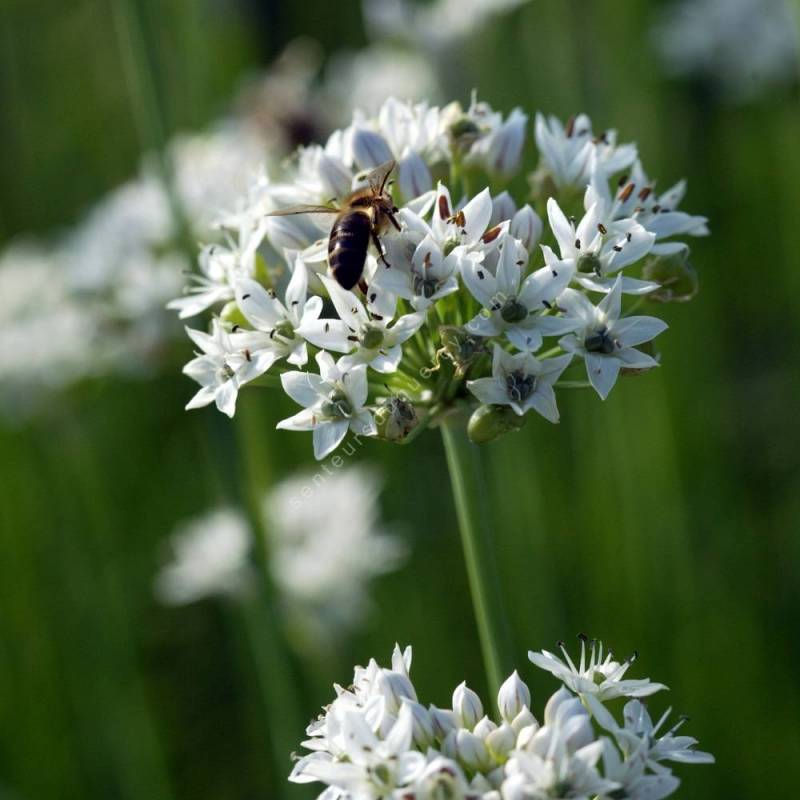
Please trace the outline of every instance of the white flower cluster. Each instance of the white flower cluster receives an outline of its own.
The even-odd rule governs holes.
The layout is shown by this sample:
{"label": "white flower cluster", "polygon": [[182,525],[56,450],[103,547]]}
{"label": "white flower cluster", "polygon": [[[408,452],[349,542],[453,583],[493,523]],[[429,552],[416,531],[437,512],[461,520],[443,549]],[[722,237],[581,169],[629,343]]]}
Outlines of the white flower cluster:
{"label": "white flower cluster", "polygon": [[[566,123],[537,114],[534,125],[540,165],[531,177],[532,201],[547,218],[547,227],[531,203],[519,205],[507,191],[496,191],[522,167],[528,116],[518,108],[505,117],[474,97],[466,110],[456,103],[443,108],[388,99],[374,117],[356,111],[351,126],[334,132],[325,144],[300,149],[288,173],[271,179],[261,176],[238,213],[223,220],[229,243],[204,248],[195,285],[171,304],[185,318],[215,306],[211,332],[188,330],[199,351],[184,371],[202,386],[187,407],[195,408],[212,403],[232,417],[239,388],[271,370],[280,375],[282,387],[303,409],[278,427],[313,431],[315,456],[324,459],[349,433],[401,440],[422,417],[432,422],[443,408],[472,396],[483,404],[469,431],[476,441],[487,441],[500,431],[517,427],[531,408],[553,423],[559,419],[554,386],[590,386],[605,400],[621,372],[634,373],[657,366],[650,342],[668,326],[658,318],[633,314],[642,302],[689,299],[697,287],[682,237],[707,235],[706,219],[678,210],[686,187],[684,181],[660,193],[641,167],[634,144],[619,144],[614,131],[596,133],[585,114]],[[393,223],[380,225],[373,213],[373,245],[364,246],[362,280],[347,290],[328,271],[328,254],[340,245],[334,219],[351,210],[347,200],[378,172],[391,168]],[[584,364],[586,380],[560,381],[568,366]],[[288,207],[297,213],[271,215]],[[312,356],[317,370],[307,369]]]}
{"label": "white flower cluster", "polygon": [[[358,627],[370,607],[368,585],[375,576],[392,571],[401,564],[407,551],[399,538],[384,529],[379,508],[380,481],[375,471],[361,466],[338,469],[327,474],[297,474],[279,483],[264,496],[262,506],[271,574],[285,612],[291,620],[293,632],[301,631],[305,640],[320,643],[344,629]],[[237,595],[246,591],[252,576],[251,556],[253,532],[245,515],[236,508],[223,507],[182,523],[171,537],[171,560],[162,567],[155,580],[155,594],[166,605],[181,605],[212,596]]]}
{"label": "white flower cluster", "polygon": [[[604,656],[600,643],[582,643],[580,663],[576,666],[564,649],[564,661],[546,652],[528,654],[533,663],[555,674],[564,684],[546,703],[540,723],[531,711],[531,693],[516,671],[504,682],[497,696],[498,719],[489,718],[478,695],[462,683],[453,693],[451,709],[421,704],[409,676],[412,649],[395,647],[391,668],[381,668],[373,659],[366,668],[356,668],[351,687],[336,686],[336,698],[307,730],[309,738],[303,745],[311,752],[298,760],[289,779],[298,783],[321,782],[327,787],[319,796],[325,800],[430,799],[485,798],[489,800],[624,798],[631,800],[658,800],[674,793],[680,784],[667,763],[712,763],[713,756],[693,749],[696,739],[676,734],[684,719],[667,728],[668,710],[654,723],[641,699],[666,687],[646,680],[623,680],[629,662],[617,663],[610,654]],[[607,705],[610,699],[626,697],[621,724]]]}

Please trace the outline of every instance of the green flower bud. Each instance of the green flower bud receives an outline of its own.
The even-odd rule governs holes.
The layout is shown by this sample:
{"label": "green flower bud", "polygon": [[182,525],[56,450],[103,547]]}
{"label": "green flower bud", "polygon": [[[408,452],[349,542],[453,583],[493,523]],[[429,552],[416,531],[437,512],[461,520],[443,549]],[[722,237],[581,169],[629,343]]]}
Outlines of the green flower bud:
{"label": "green flower bud", "polygon": [[660,284],[661,288],[647,295],[647,299],[659,302],[685,302],[690,300],[696,295],[699,288],[698,276],[689,259],[689,248],[686,247],[675,253],[661,256],[654,256],[647,260],[643,268],[643,278]]}
{"label": "green flower bud", "polygon": [[526,421],[526,417],[517,415],[510,406],[492,405],[481,405],[473,413],[468,421],[467,430],[470,440],[479,444],[490,442],[507,433],[521,429]]}

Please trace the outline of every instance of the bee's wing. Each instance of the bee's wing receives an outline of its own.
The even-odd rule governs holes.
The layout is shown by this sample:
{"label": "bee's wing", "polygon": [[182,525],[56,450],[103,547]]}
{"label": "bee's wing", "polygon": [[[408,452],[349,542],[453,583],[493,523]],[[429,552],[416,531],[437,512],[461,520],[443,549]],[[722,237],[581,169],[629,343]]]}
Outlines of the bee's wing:
{"label": "bee's wing", "polygon": [[388,178],[395,167],[396,163],[394,159],[391,159],[374,168],[366,177],[367,182],[371,190],[378,195],[382,194]]}
{"label": "bee's wing", "polygon": [[333,213],[337,213],[341,210],[333,206],[319,205],[298,205],[276,210],[268,213],[266,216],[282,216],[302,214]]}

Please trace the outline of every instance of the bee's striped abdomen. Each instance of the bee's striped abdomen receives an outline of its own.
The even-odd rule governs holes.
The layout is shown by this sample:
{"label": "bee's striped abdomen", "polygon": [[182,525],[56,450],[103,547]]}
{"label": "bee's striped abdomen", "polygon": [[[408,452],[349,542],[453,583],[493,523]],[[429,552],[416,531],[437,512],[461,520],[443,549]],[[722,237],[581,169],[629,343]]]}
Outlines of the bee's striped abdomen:
{"label": "bee's striped abdomen", "polygon": [[367,214],[357,211],[341,215],[335,222],[329,236],[328,251],[330,269],[337,282],[345,289],[352,289],[358,282],[362,274],[370,239],[371,219]]}

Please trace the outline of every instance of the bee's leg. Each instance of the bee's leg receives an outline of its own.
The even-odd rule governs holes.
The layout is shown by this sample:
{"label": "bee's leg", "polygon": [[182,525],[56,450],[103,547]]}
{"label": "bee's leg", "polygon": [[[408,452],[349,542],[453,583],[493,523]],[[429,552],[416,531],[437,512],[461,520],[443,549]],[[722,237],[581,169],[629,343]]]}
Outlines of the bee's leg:
{"label": "bee's leg", "polygon": [[371,237],[374,244],[379,255],[379,259],[388,269],[391,266],[386,259],[380,240],[374,229],[371,233]]}
{"label": "bee's leg", "polygon": [[361,291],[366,297],[368,290],[368,286],[365,279],[361,277],[357,285]]}
{"label": "bee's leg", "polygon": [[[387,215],[389,219],[397,231],[402,231],[401,227],[393,213],[389,212],[388,211]],[[392,209],[396,213],[398,209],[396,207]]]}

